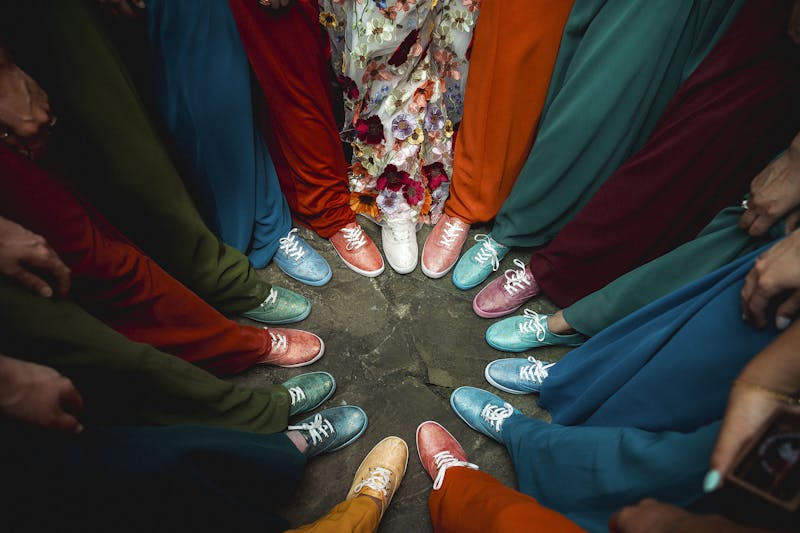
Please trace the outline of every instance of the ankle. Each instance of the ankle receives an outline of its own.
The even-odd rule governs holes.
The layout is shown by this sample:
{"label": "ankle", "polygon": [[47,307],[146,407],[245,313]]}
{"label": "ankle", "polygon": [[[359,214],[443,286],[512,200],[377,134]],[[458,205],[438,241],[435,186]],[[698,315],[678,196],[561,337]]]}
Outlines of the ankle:
{"label": "ankle", "polygon": [[284,433],[289,439],[297,448],[300,453],[305,454],[308,449],[308,443],[299,431],[291,430]]}
{"label": "ankle", "polygon": [[574,334],[576,332],[566,320],[563,315],[563,311],[558,311],[558,312],[548,317],[547,322],[548,328],[552,333],[564,335],[565,334]]}

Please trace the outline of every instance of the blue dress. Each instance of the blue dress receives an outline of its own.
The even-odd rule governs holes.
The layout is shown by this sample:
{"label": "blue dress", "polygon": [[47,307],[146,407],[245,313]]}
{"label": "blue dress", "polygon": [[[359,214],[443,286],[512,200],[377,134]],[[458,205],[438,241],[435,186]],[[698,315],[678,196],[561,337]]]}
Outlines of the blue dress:
{"label": "blue dress", "polygon": [[749,360],[778,335],[774,327],[758,330],[741,320],[740,290],[755,260],[771,243],[656,301],[601,332],[553,366],[541,389],[540,405],[552,413],[553,425],[518,415],[507,420],[503,432],[516,469],[521,491],[539,499],[542,504],[564,513],[585,528],[595,531],[604,531],[611,513],[648,496],[685,506],[701,497],[702,478],[705,474],[732,382]]}
{"label": "blue dress", "polygon": [[172,134],[189,176],[196,200],[208,223],[223,241],[247,254],[255,269],[266,266],[279,247],[279,240],[291,230],[291,215],[266,145],[255,124],[251,89],[250,66],[227,1],[213,0],[148,0],[148,27],[153,57],[153,71],[156,99],[166,125]]}

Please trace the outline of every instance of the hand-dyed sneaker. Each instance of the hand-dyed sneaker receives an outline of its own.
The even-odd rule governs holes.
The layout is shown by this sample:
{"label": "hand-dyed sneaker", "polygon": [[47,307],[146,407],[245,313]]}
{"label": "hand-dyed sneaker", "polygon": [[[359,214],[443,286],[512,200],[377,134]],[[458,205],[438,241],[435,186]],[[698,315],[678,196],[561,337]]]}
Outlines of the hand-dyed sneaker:
{"label": "hand-dyed sneaker", "polygon": [[529,309],[525,309],[523,315],[508,318],[494,324],[487,329],[486,336],[487,343],[495,349],[511,352],[520,352],[539,347],[551,345],[578,346],[584,343],[587,338],[581,334],[558,335],[549,330],[547,319],[549,315],[537,313]]}
{"label": "hand-dyed sneaker", "polygon": [[277,328],[269,328],[268,332],[271,338],[272,344],[270,353],[257,363],[289,368],[307,366],[319,360],[324,354],[324,343],[317,335],[301,330]]}
{"label": "hand-dyed sneaker", "polygon": [[408,448],[404,440],[395,436],[389,436],[378,443],[365,457],[357,470],[346,498],[348,500],[363,495],[370,496],[380,501],[381,518],[389,505],[406,472],[408,459]]}
{"label": "hand-dyed sneaker", "polygon": [[286,324],[302,321],[310,314],[311,306],[310,302],[302,296],[287,289],[281,287],[273,286],[270,291],[266,299],[256,308],[242,314],[242,316],[258,322],[277,325]]}
{"label": "hand-dyed sneaker", "polygon": [[491,273],[499,269],[500,262],[511,249],[494,240],[491,235],[479,234],[474,237],[478,243],[465,252],[456,265],[452,277],[454,285],[461,290],[471,289],[486,280]]}
{"label": "hand-dyed sneaker", "polygon": [[506,270],[504,276],[499,277],[490,283],[479,292],[473,300],[473,310],[479,316],[485,318],[497,318],[511,313],[519,308],[527,301],[539,293],[540,289],[534,278],[529,266],[518,259],[514,259],[514,264],[519,268],[518,270],[510,269]]}
{"label": "hand-dyed sneaker", "polygon": [[326,372],[310,372],[293,377],[281,384],[289,393],[291,402],[289,416],[294,416],[314,410],[331,397],[336,389],[336,382],[332,375]]}
{"label": "hand-dyed sneaker", "polygon": [[472,387],[460,387],[453,392],[450,399],[451,406],[454,411],[469,427],[503,444],[502,430],[504,421],[514,414],[522,414],[519,410],[495,395],[487,391]]}
{"label": "hand-dyed sneaker", "polygon": [[485,369],[485,379],[495,387],[505,392],[513,394],[524,394],[539,393],[543,382],[548,377],[548,370],[556,363],[546,363],[531,356],[527,358],[513,358],[501,359],[490,362]]}
{"label": "hand-dyed sneaker", "polygon": [[451,217],[443,213],[439,220],[428,236],[423,248],[421,260],[421,270],[427,276],[434,279],[440,278],[447,274],[457,262],[463,245],[466,241],[470,225],[455,217]]}
{"label": "hand-dyed sneaker", "polygon": [[280,246],[273,259],[278,267],[290,277],[310,286],[322,286],[330,280],[332,275],[331,269],[327,262],[319,253],[297,234],[298,229],[294,228],[287,235],[279,240]]}
{"label": "hand-dyed sneaker", "polygon": [[387,261],[393,270],[400,274],[408,274],[416,268],[418,260],[418,246],[416,238],[416,223],[411,219],[393,220],[386,219],[381,229],[383,250]]}
{"label": "hand-dyed sneaker", "polygon": [[334,452],[347,446],[359,438],[367,428],[368,420],[366,413],[359,407],[349,405],[326,409],[314,416],[305,419],[296,425],[288,426],[287,431],[297,431],[301,433],[308,445],[305,455],[310,458],[320,454]]}
{"label": "hand-dyed sneaker", "polygon": [[432,490],[439,490],[444,480],[447,468],[459,466],[477,470],[478,466],[468,462],[466,453],[456,439],[441,425],[433,421],[426,421],[419,425],[416,431],[416,441],[419,458],[424,468],[434,482]]}
{"label": "hand-dyed sneaker", "polygon": [[370,237],[366,234],[358,223],[354,222],[344,227],[331,237],[330,241],[336,252],[348,268],[366,277],[376,277],[384,271],[384,262],[378,249]]}

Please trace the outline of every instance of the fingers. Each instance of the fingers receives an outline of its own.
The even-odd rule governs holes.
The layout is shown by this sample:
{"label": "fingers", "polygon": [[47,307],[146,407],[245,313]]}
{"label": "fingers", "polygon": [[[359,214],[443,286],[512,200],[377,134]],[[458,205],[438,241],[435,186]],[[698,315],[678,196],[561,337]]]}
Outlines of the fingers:
{"label": "fingers", "polygon": [[800,310],[800,290],[797,290],[788,297],[776,310],[776,327],[780,330],[786,329],[790,325],[792,320]]}
{"label": "fingers", "polygon": [[800,222],[800,211],[796,210],[787,216],[785,224],[785,233],[788,234],[792,232],[797,229]]}
{"label": "fingers", "polygon": [[58,293],[61,296],[66,296],[69,291],[71,280],[71,272],[54,250],[47,245],[37,246],[37,251],[29,257],[24,259],[25,263],[33,267],[47,271],[54,277],[57,283]]}
{"label": "fingers", "polygon": [[53,290],[48,283],[39,277],[26,270],[21,268],[16,272],[11,274],[11,276],[18,280],[21,284],[36,293],[46,298],[49,298],[53,296]]}
{"label": "fingers", "polygon": [[62,412],[55,416],[49,427],[61,431],[77,434],[82,432],[84,428],[80,422],[73,415]]}
{"label": "fingers", "polygon": [[61,406],[71,413],[77,413],[81,411],[83,407],[83,401],[82,397],[72,382],[72,381],[67,378],[63,378],[64,380],[60,394],[60,400]]}

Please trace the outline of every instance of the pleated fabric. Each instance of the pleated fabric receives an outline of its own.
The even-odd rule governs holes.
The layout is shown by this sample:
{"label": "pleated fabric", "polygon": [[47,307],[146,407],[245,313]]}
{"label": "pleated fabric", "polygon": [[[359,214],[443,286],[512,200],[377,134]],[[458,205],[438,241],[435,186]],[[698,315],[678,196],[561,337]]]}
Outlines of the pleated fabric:
{"label": "pleated fabric", "polygon": [[584,206],[599,187],[630,155],[643,146],[672,97],[720,39],[746,0],[705,1],[671,0],[617,2],[606,0],[578,0],[573,7],[565,28],[535,143],[510,194],[497,215],[491,236],[503,244],[513,246],[540,246],[545,244]]}
{"label": "pleated fabric", "polygon": [[747,191],[749,183],[777,151],[786,146],[796,132],[797,107],[793,102],[800,86],[800,55],[797,48],[785,35],[790,6],[783,1],[748,2],[715,48],[680,89],[668,106],[649,141],[603,184],[577,216],[566,225],[546,247],[535,252],[531,259],[531,271],[546,295],[560,307],[564,307],[597,290],[618,277],[693,238],[719,210],[736,202]]}
{"label": "pleated fabric", "polygon": [[463,117],[456,139],[449,197],[445,205],[445,212],[468,223],[487,222],[495,217],[517,178],[533,143],[566,21],[573,4],[573,0],[505,0],[498,2],[486,2],[481,5],[480,21],[475,30],[470,61],[470,74],[466,84]]}
{"label": "pleated fabric", "polygon": [[88,0],[67,0],[54,2],[37,1],[14,3],[16,29],[29,40],[27,52],[40,52],[40,71],[31,72],[37,80],[48,80],[43,86],[57,106],[61,119],[51,147],[69,161],[69,175],[78,189],[118,228],[168,272],[213,306],[225,313],[238,314],[258,306],[267,296],[271,286],[258,277],[245,256],[225,244],[211,232],[200,216],[124,64],[95,13],[96,3]]}
{"label": "pleated fabric", "polygon": [[162,269],[123,236],[89,204],[79,200],[59,176],[47,172],[0,144],[0,214],[45,238],[70,269],[72,282],[71,294],[82,306],[112,328],[134,341],[148,344],[200,366],[218,375],[230,375],[244,371],[268,355],[271,349],[270,337],[265,329],[240,325],[226,318]]}
{"label": "pleated fabric", "polygon": [[255,268],[265,268],[278,248],[280,240],[291,228],[291,215],[264,140],[256,128],[251,91],[250,66],[228,3],[210,0],[188,2],[157,0],[148,3],[146,12],[153,59],[153,78],[157,102],[166,125],[172,134],[182,158],[188,165],[186,176],[197,195],[205,219],[223,241],[247,255]]}
{"label": "pleated fabric", "polygon": [[350,195],[347,178],[347,166],[334,117],[330,94],[331,81],[327,59],[327,40],[318,21],[319,14],[316,0],[296,0],[286,9],[277,12],[260,7],[254,0],[228,0],[243,43],[264,97],[269,134],[267,138],[282,190],[296,220],[315,231],[323,238],[328,238],[346,225],[355,221],[355,214],[350,207]]}

